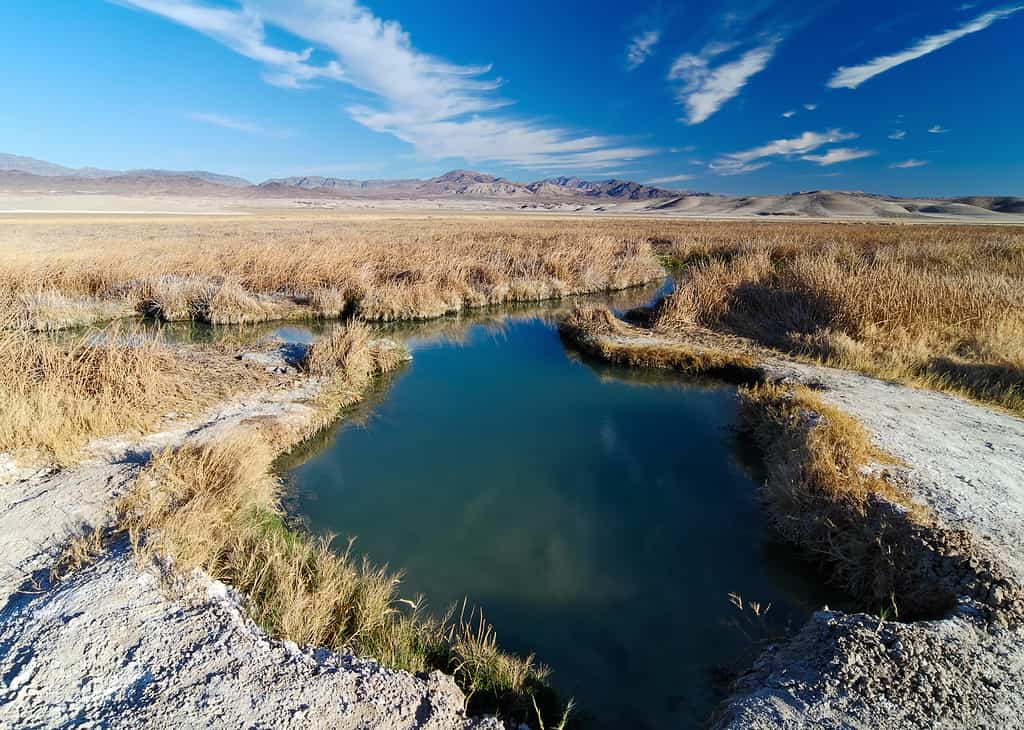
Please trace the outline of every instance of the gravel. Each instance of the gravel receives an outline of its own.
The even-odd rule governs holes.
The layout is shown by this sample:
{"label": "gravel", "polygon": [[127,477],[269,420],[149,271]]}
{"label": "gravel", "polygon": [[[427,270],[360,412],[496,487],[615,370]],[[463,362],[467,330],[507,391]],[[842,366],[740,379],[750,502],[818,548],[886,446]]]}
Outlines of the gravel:
{"label": "gravel", "polygon": [[463,712],[464,697],[451,678],[438,672],[422,677],[383,668],[372,661],[326,651],[303,651],[292,643],[269,640],[245,615],[236,593],[198,573],[185,580],[167,579],[153,565],[140,571],[126,544],[117,545],[96,563],[40,595],[15,595],[0,615],[0,727],[82,727],[90,724],[117,727],[199,727],[203,726],[337,728],[501,728],[494,720],[468,720]]}

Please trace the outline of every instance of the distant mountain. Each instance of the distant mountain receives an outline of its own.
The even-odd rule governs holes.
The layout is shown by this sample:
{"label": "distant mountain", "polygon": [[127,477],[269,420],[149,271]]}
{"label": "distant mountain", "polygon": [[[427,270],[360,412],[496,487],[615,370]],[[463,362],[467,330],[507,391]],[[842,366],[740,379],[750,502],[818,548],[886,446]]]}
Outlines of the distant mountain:
{"label": "distant mountain", "polygon": [[692,194],[687,191],[649,186],[637,182],[614,179],[610,179],[599,182],[588,181],[577,177],[560,177],[534,183],[530,186],[547,186],[567,190],[590,197],[637,200],[645,200],[678,197]]}
{"label": "distant mountain", "polygon": [[101,193],[130,196],[164,195],[171,196],[185,196],[236,197],[245,192],[246,188],[232,187],[204,180],[194,176],[169,174],[153,175],[117,174],[105,177],[86,177],[74,175],[38,175],[16,170],[0,170],[0,192],[8,193],[12,192],[35,194],[63,193],[67,194],[90,193]]}
{"label": "distant mountain", "polygon": [[265,181],[256,186],[261,188],[282,187],[298,188],[306,190],[316,190],[361,191],[369,189],[374,181],[367,181],[316,176],[297,177],[277,178]]}
{"label": "distant mountain", "polygon": [[598,182],[589,181],[576,177],[559,177],[528,183],[517,182],[484,173],[459,169],[425,180],[356,180],[325,177],[294,177],[274,179],[261,183],[259,187],[279,193],[289,188],[311,191],[359,195],[377,195],[384,194],[408,197],[461,196],[479,198],[565,199],[570,198],[642,200],[676,197],[687,194],[683,191],[653,187],[634,182],[611,179]]}
{"label": "distant mountain", "polygon": [[0,153],[0,170],[9,171],[18,171],[41,176],[69,176],[77,174],[77,170],[33,158],[9,154]]}
{"label": "distant mountain", "polygon": [[120,175],[144,177],[168,177],[191,178],[228,187],[244,188],[253,186],[251,182],[243,178],[200,170],[179,171],[156,169],[133,169],[125,171]]}
{"label": "distant mountain", "polygon": [[69,177],[94,180],[125,177],[148,178],[152,177],[167,178],[190,178],[228,187],[250,187],[251,182],[242,178],[198,170],[192,171],[176,171],[157,169],[139,169],[122,171],[101,169],[92,167],[71,168],[29,157],[0,153],[0,171],[10,172],[17,171],[44,177]]}
{"label": "distant mountain", "polygon": [[422,182],[417,187],[417,192],[429,195],[459,195],[471,197],[528,197],[532,195],[526,185],[483,173],[464,170],[454,170]]}

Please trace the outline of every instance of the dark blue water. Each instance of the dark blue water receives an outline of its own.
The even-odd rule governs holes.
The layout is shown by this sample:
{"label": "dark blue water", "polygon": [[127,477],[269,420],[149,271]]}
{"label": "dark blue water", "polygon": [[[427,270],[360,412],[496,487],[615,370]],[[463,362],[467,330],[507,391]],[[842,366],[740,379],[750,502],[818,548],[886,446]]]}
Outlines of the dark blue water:
{"label": "dark blue water", "polygon": [[[359,417],[344,422],[313,444],[290,471],[296,510],[315,532],[357,537],[356,550],[405,573],[402,590],[409,597],[422,592],[438,612],[468,596],[495,626],[503,648],[534,653],[553,668],[553,684],[567,697],[571,695],[596,727],[695,727],[707,720],[731,675],[754,660],[764,641],[799,623],[833,595],[771,535],[757,501],[757,486],[735,432],[736,393],[730,386],[589,364],[567,350],[546,317],[526,317],[493,324],[435,323],[409,339],[414,361],[383,384]],[[764,621],[731,605],[729,592],[772,606]]]}

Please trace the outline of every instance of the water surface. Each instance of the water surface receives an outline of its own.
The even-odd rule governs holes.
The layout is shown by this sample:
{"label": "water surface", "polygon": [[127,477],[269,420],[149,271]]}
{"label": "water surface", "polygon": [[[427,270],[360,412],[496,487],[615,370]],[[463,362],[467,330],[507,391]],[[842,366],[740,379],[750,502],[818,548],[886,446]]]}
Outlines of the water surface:
{"label": "water surface", "polygon": [[[728,679],[755,658],[762,641],[801,621],[829,598],[815,577],[771,536],[757,502],[755,482],[735,434],[736,394],[732,386],[683,380],[676,375],[612,368],[584,361],[564,347],[545,312],[526,312],[495,320],[437,322],[397,329],[413,350],[413,362],[381,384],[357,418],[346,420],[308,446],[289,470],[295,510],[315,532],[357,537],[356,550],[404,572],[403,595],[423,593],[438,612],[468,596],[496,627],[501,646],[522,653],[533,651],[554,670],[553,682],[562,694],[574,697],[594,727],[695,727],[707,720]],[[772,607],[763,623],[739,612],[729,601],[730,591]]]}

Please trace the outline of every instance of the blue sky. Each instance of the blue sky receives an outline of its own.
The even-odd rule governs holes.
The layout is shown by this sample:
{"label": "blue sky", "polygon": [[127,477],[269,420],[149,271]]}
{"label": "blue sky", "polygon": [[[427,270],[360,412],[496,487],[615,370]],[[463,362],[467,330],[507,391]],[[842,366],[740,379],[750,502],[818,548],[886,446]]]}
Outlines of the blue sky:
{"label": "blue sky", "polygon": [[712,192],[763,193],[826,188],[927,195],[1024,194],[1024,94],[1019,76],[1024,64],[1024,5],[986,2],[891,2],[828,0],[814,4],[787,1],[614,3],[597,0],[491,2],[364,0],[5,0],[0,8],[0,150],[74,166],[204,168],[254,179],[303,173],[349,177],[425,177],[463,166],[526,181],[556,174],[623,178]]}

